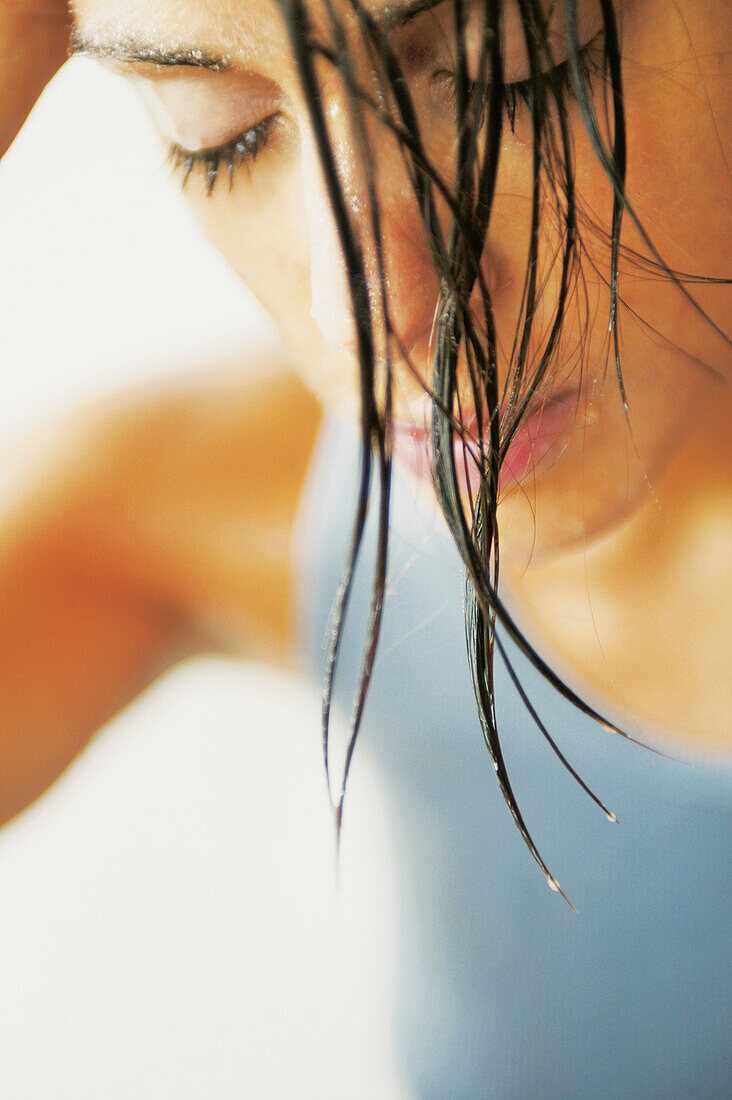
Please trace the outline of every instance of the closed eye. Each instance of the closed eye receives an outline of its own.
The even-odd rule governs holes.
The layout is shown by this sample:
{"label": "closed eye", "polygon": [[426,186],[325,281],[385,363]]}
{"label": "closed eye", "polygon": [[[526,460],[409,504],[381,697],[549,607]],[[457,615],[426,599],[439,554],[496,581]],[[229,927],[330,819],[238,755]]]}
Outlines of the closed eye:
{"label": "closed eye", "polygon": [[[510,127],[513,133],[517,113],[522,106],[529,105],[533,92],[532,80],[527,79],[518,81],[508,82],[503,84],[504,104]],[[579,51],[580,63],[584,71],[585,80],[589,84],[592,77],[604,72],[604,35],[601,31]],[[554,85],[560,89],[563,94],[573,97],[575,93],[570,67],[570,62],[568,57],[544,76],[553,78]],[[457,74],[454,70],[440,69],[433,74],[432,81],[433,87],[444,90],[452,103],[455,99],[457,88]],[[472,96],[475,91],[475,82],[468,82],[468,91]]]}
{"label": "closed eye", "polygon": [[235,173],[243,167],[251,167],[270,140],[274,130],[281,118],[281,113],[277,111],[245,130],[229,142],[219,146],[200,150],[189,150],[176,143],[170,144],[169,157],[174,169],[182,174],[182,187],[185,187],[192,174],[198,172],[202,175],[206,195],[211,196],[221,172],[226,172],[230,190],[233,185]]}

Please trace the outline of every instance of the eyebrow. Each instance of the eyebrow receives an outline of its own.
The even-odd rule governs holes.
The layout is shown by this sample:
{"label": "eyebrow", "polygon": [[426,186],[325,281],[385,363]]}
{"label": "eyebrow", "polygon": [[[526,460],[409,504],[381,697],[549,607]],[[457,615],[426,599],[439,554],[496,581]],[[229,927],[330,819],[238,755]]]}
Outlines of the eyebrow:
{"label": "eyebrow", "polygon": [[165,67],[187,67],[203,69],[219,74],[232,68],[231,58],[225,54],[219,54],[195,47],[178,47],[160,43],[148,43],[129,38],[111,42],[97,41],[83,37],[78,31],[73,31],[71,38],[71,54],[75,56],[81,55],[130,63],[147,64]]}
{"label": "eyebrow", "polygon": [[[86,56],[129,63],[146,64],[164,67],[186,67],[202,69],[215,73],[220,73],[231,69],[233,64],[230,56],[195,47],[178,47],[159,42],[149,43],[130,37],[108,42],[85,38],[77,29],[71,33],[70,53],[74,56]],[[447,0],[408,0],[407,4],[388,4],[379,14],[375,21],[382,32],[388,33],[405,26],[414,20],[443,4]]]}

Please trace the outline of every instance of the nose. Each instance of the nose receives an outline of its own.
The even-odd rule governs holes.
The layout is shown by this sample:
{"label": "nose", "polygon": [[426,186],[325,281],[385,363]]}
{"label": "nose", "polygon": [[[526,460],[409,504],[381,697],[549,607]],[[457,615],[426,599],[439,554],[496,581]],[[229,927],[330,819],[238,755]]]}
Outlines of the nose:
{"label": "nose", "polygon": [[[378,204],[384,281],[390,321],[397,338],[396,357],[401,357],[400,347],[411,356],[429,339],[439,292],[439,282],[425,230],[398,144],[376,121],[369,128],[373,158],[373,182]],[[341,245],[313,135],[305,138],[301,153],[306,215],[310,242],[311,314],[327,342],[355,354],[357,350],[356,330],[346,268]],[[379,263],[368,199],[366,170],[356,151],[348,102],[335,94],[323,97],[332,151],[351,225],[359,239],[363,255],[371,313],[377,327],[383,319]]]}

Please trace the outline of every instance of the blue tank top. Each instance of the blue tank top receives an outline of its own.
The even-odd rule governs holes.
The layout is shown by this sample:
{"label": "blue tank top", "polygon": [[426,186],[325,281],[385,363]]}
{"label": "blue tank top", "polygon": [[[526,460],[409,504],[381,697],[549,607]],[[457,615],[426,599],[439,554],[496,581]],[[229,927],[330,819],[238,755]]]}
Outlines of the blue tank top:
{"label": "blue tank top", "polygon": [[[728,763],[669,761],[611,735],[568,706],[514,650],[515,665],[536,709],[580,774],[618,816],[611,825],[564,771],[540,736],[497,657],[496,668],[499,728],[514,789],[537,846],[579,912],[547,889],[501,798],[479,727],[467,663],[462,608],[463,573],[449,539],[396,474],[392,511],[389,590],[378,659],[353,768],[366,752],[375,760],[384,783],[398,878],[395,1048],[406,1081],[416,1097],[566,1100],[732,1097],[731,909],[732,771]],[[303,650],[309,670],[322,677],[331,606],[342,573],[355,499],[358,442],[342,425],[331,424],[323,435],[299,527]],[[373,530],[357,578],[336,693],[348,715],[358,673],[370,594]]]}

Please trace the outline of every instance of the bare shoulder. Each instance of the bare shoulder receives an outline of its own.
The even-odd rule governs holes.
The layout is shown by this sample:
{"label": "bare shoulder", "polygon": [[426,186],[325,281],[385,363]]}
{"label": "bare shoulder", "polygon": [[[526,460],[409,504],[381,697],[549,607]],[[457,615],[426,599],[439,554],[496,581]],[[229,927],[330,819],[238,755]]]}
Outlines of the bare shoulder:
{"label": "bare shoulder", "polygon": [[107,443],[109,472],[103,492],[104,508],[97,512],[102,524],[101,537],[113,532],[116,544],[106,546],[106,553],[121,555],[120,568],[134,573],[163,597],[181,604],[199,631],[213,642],[281,658],[289,646],[293,599],[291,577],[291,535],[319,424],[320,410],[315,399],[285,364],[274,359],[242,372],[214,367],[149,396],[145,401],[131,399],[115,418]]}
{"label": "bare shoulder", "polygon": [[122,395],[98,410],[87,433],[97,451],[121,473],[129,490],[136,482],[146,500],[161,503],[185,490],[190,505],[201,495],[211,509],[225,503],[237,513],[259,500],[297,503],[320,420],[320,406],[295,373],[273,354],[237,370],[237,364],[219,363],[172,381]]}
{"label": "bare shoulder", "polygon": [[214,364],[177,380],[140,388],[109,398],[66,419],[34,451],[32,477],[24,476],[21,506],[11,510],[23,531],[40,523],[57,525],[59,542],[108,578],[177,611],[206,642],[260,652],[279,660],[288,650],[292,604],[291,581],[291,533],[320,421],[319,404],[284,362],[273,355],[253,364]]}

